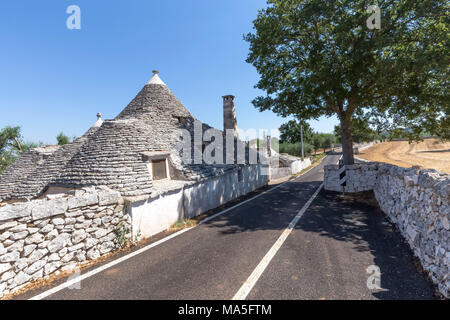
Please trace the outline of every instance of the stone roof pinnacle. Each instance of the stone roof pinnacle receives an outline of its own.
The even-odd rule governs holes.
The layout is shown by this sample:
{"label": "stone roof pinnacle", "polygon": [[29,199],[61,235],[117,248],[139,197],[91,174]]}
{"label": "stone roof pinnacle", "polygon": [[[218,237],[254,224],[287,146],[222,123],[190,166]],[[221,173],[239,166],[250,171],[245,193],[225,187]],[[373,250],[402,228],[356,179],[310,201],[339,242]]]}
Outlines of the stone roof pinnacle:
{"label": "stone roof pinnacle", "polygon": [[148,86],[150,84],[157,84],[166,86],[166,84],[160,79],[158,75],[159,71],[155,70],[153,70],[153,77],[147,82]]}
{"label": "stone roof pinnacle", "polygon": [[97,120],[92,127],[100,127],[103,123],[103,121],[101,117],[101,113],[99,111],[96,116],[97,116]]}

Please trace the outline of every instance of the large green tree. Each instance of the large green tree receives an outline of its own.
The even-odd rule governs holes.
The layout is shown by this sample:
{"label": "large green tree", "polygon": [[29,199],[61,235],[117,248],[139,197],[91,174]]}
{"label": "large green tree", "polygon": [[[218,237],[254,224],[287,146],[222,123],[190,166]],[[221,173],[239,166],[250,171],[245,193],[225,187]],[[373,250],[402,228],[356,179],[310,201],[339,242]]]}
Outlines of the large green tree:
{"label": "large green tree", "polygon": [[[280,142],[295,143],[300,142],[301,138],[300,127],[300,122],[295,120],[291,120],[286,123],[281,125],[279,129],[280,135]],[[303,136],[304,142],[311,143],[312,141],[312,137],[314,133],[308,122],[302,121],[303,129]]]}
{"label": "large green tree", "polygon": [[[449,116],[448,103],[450,99],[448,89],[449,35],[450,17],[448,4],[443,0],[384,0],[371,2],[360,0],[327,1],[321,0],[269,0],[267,9],[260,10],[254,24],[254,32],[244,36],[251,46],[247,62],[253,64],[260,75],[260,79],[256,87],[265,91],[266,95],[255,98],[253,104],[262,111],[271,110],[282,116],[294,115],[305,120],[322,116],[337,115],[340,121],[345,164],[353,164],[352,119],[367,116],[390,119],[392,125],[407,128],[412,137],[419,135],[423,128],[433,133],[448,132]],[[373,28],[372,17],[374,13],[366,11],[371,4],[379,5],[381,24],[380,28]]]}

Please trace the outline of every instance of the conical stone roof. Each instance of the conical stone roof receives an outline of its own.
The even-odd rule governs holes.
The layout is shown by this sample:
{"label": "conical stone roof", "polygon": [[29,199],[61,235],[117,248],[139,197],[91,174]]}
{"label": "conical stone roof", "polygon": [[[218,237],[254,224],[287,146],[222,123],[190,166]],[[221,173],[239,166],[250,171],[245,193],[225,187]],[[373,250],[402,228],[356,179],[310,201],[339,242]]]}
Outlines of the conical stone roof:
{"label": "conical stone roof", "polygon": [[119,115],[114,119],[147,119],[157,123],[168,117],[189,117],[194,118],[191,114],[176,97],[166,85],[159,77],[156,71],[154,71],[154,75],[137,95]]}
{"label": "conical stone roof", "polygon": [[[54,185],[69,187],[76,187],[94,185],[104,185],[120,191],[124,196],[136,196],[154,193],[153,182],[149,172],[148,163],[145,159],[145,154],[155,152],[166,152],[170,154],[169,158],[172,176],[179,180],[193,181],[217,175],[234,168],[235,165],[182,164],[179,147],[180,141],[180,129],[190,130],[192,138],[195,119],[159,77],[156,72],[153,77],[119,115],[113,120],[106,120],[99,129],[68,163],[63,173],[55,181]],[[206,130],[212,127],[202,124],[202,131]]]}
{"label": "conical stone roof", "polygon": [[[125,196],[153,195],[156,191],[149,171],[147,153],[163,152],[169,154],[169,163],[171,170],[171,177],[176,180],[195,181],[219,175],[236,168],[234,164],[227,165],[213,164],[185,164],[181,162],[180,139],[180,129],[188,130],[194,138],[194,123],[197,121],[176,97],[155,72],[153,77],[119,115],[114,120],[104,120],[100,127],[94,126],[72,146],[56,151],[49,160],[50,164],[44,163],[40,168],[45,168],[43,177],[39,172],[39,167],[34,174],[27,177],[27,181],[20,188],[20,192],[11,195],[13,199],[19,196],[34,197],[38,196],[49,186],[55,186],[69,188],[79,188],[87,186],[106,186],[119,191]],[[212,128],[205,124],[201,124],[203,132]],[[222,131],[214,129],[220,135]],[[244,143],[237,140],[234,143]],[[249,150],[245,148],[247,155]]]}

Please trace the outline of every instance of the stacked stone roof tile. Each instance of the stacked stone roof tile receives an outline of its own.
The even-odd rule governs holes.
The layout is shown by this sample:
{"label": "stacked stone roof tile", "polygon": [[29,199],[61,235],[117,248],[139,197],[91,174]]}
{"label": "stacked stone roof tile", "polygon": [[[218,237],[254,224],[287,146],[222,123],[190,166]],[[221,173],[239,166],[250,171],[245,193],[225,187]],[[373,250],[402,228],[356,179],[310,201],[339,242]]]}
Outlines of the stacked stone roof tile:
{"label": "stacked stone roof tile", "polygon": [[14,189],[25,182],[30,175],[40,166],[41,166],[50,155],[57,150],[59,146],[49,146],[43,147],[35,148],[24,153],[10,166],[0,175],[0,199],[9,199],[11,193],[14,193]]}
{"label": "stacked stone roof tile", "polygon": [[[39,197],[50,183],[54,181],[63,170],[65,166],[70,159],[98,128],[90,128],[83,136],[68,144],[58,147],[52,152],[48,153],[42,152],[42,147],[32,150],[24,154],[4,173],[0,177],[0,184],[4,185],[5,176],[8,176],[9,182],[6,188],[2,187],[0,191],[0,200],[3,201],[14,199],[29,199]],[[26,159],[34,159],[32,161]]]}
{"label": "stacked stone roof tile", "polygon": [[[169,159],[172,177],[178,180],[196,181],[219,175],[236,168],[236,164],[221,165],[201,163],[202,164],[186,164],[181,161],[182,152],[179,148],[180,140],[180,129],[187,129],[194,138],[194,124],[196,120],[156,74],[129,104],[115,119],[104,121],[100,127],[93,127],[82,137],[70,144],[58,149],[42,163],[29,168],[31,172],[24,181],[17,181],[17,185],[0,195],[1,200],[39,197],[49,185],[70,188],[79,188],[89,186],[107,186],[118,191],[124,196],[150,195],[156,193],[144,155],[150,152],[166,152],[170,154]],[[19,172],[18,167],[27,166],[26,160],[21,157],[12,172]],[[202,123],[202,132],[212,128]],[[251,151],[245,146],[246,158]],[[243,142],[235,139],[235,145]],[[219,135],[224,133],[215,129]]]}

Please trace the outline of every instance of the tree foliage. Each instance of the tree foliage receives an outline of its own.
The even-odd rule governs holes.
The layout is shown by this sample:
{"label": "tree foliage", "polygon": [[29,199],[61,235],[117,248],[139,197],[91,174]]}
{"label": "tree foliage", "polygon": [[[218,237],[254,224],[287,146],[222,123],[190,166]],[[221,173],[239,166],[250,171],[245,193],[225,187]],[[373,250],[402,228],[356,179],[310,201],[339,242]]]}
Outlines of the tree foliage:
{"label": "tree foliage", "polygon": [[[293,143],[289,143],[285,142],[279,144],[279,153],[286,153],[295,156],[300,157],[302,156],[301,151],[301,146],[300,142]],[[305,157],[309,156],[313,153],[314,149],[314,147],[310,144],[306,142],[304,144],[304,155]]]}
{"label": "tree foliage", "polygon": [[245,36],[251,47],[247,62],[253,64],[261,78],[255,87],[265,91],[266,95],[255,98],[252,103],[260,110],[271,110],[282,116],[294,115],[305,120],[322,116],[337,115],[340,120],[345,163],[353,164],[352,131],[353,119],[367,116],[377,119],[387,127],[385,119],[391,119],[390,126],[407,128],[410,138],[417,137],[422,129],[441,135],[448,134],[449,115],[448,66],[450,45],[448,36],[450,23],[449,7],[444,0],[423,0],[419,1],[389,0],[378,2],[381,12],[381,29],[370,30],[365,23],[372,13],[367,13],[368,1],[357,0],[325,1],[321,0],[269,0],[267,9],[260,10],[254,24],[255,31]]}
{"label": "tree foliage", "polygon": [[[300,129],[300,122],[293,120],[291,120],[286,123],[281,125],[279,129],[280,135],[280,142],[295,143],[300,142],[301,138]],[[303,137],[304,141],[310,142],[314,133],[311,127],[307,122],[303,121]]]}
{"label": "tree foliage", "polygon": [[22,152],[22,146],[20,141],[21,139],[20,128],[19,126],[13,127],[7,126],[1,130],[0,133],[0,151],[4,151],[8,149],[10,150],[14,150],[18,152]]}
{"label": "tree foliage", "polygon": [[314,133],[312,140],[312,144],[314,147],[315,152],[321,148],[322,148],[325,153],[326,149],[331,148],[334,143],[335,143],[336,139],[334,134],[322,133]]}
{"label": "tree foliage", "polygon": [[325,134],[323,137],[322,145],[321,146],[324,150],[325,153],[327,148],[328,149],[331,148],[335,141],[335,136],[332,134]]}
{"label": "tree foliage", "polygon": [[61,132],[56,136],[58,145],[64,145],[69,143],[69,137],[62,132]]}
{"label": "tree foliage", "polygon": [[[352,133],[353,141],[357,143],[370,142],[378,139],[381,140],[381,135],[377,133],[374,129],[372,129],[368,120],[359,118],[353,118],[352,121]],[[334,127],[334,132],[337,141],[341,141],[341,134],[342,130],[340,124],[339,124]]]}
{"label": "tree foliage", "polygon": [[14,162],[21,153],[26,152],[33,148],[37,147],[43,143],[24,142],[21,133],[21,128],[18,126],[15,127],[7,126],[0,130],[0,174],[9,166]]}
{"label": "tree foliage", "polygon": [[14,162],[20,152],[22,152],[21,136],[20,131],[20,127],[13,127],[7,126],[0,131],[0,174],[10,165]]}

